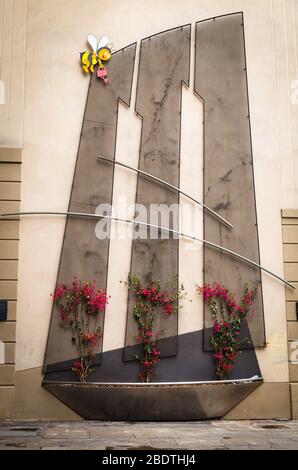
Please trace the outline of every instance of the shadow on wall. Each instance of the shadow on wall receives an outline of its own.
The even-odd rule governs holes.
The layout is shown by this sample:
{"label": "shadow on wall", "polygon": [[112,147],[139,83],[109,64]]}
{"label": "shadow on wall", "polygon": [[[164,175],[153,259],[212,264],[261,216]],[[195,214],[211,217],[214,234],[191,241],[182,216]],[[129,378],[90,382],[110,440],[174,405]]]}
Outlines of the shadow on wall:
{"label": "shadow on wall", "polygon": [[[173,357],[163,357],[157,367],[155,382],[176,382],[199,381],[209,381],[218,380],[215,371],[215,360],[213,357],[213,352],[203,352],[203,338],[204,334],[203,330],[199,330],[172,338],[161,339],[160,343],[167,341],[178,341],[178,355]],[[101,364],[95,366],[95,373],[89,377],[88,382],[110,382],[114,383],[123,382],[138,382],[139,364],[135,361],[123,362],[124,348],[120,348],[102,353]],[[252,349],[244,349],[238,357],[235,367],[230,374],[229,379],[236,379],[247,378],[257,375],[261,375],[255,351],[252,347]],[[44,381],[76,382],[77,378],[70,369],[74,360],[47,366]],[[242,333],[244,337],[249,337],[248,329]],[[210,335],[211,330],[207,331]]]}

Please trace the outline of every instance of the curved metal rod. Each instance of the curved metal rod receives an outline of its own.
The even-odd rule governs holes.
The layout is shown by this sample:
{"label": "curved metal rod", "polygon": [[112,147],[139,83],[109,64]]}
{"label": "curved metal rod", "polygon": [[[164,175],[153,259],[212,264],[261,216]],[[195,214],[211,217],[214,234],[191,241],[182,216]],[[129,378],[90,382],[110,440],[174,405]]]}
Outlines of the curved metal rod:
{"label": "curved metal rod", "polygon": [[131,220],[105,215],[85,213],[75,212],[64,212],[42,211],[31,211],[29,212],[24,212],[10,213],[0,214],[0,217],[7,217],[29,215],[57,215],[72,216],[85,217],[99,219],[105,218],[111,220],[149,227],[175,234],[191,240],[197,241],[231,255],[271,275],[285,284],[290,288],[295,289],[295,286],[284,279],[283,278],[257,263],[233,251],[211,242],[194,236],[188,235],[182,232],[172,229],[139,221]]}
{"label": "curved metal rod", "polygon": [[197,200],[183,191],[177,187],[165,181],[146,172],[135,168],[121,162],[115,160],[111,160],[101,156],[97,156],[98,159],[102,160],[111,164],[117,164],[117,165],[125,168],[148,177],[153,180],[167,186],[172,189],[178,192],[202,207],[209,213],[216,218],[230,229],[235,227],[229,222],[213,210],[207,206],[203,203]]}

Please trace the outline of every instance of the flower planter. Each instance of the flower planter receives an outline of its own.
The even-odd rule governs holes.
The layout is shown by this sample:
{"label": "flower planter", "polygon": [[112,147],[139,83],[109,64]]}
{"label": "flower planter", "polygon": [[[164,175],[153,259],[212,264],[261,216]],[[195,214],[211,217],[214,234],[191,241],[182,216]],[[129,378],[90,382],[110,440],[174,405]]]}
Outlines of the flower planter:
{"label": "flower planter", "polygon": [[222,417],[259,386],[262,382],[261,378],[249,379],[206,382],[168,383],[77,383],[44,382],[43,385],[46,389],[85,419],[102,420],[137,421],[163,421],[196,420]]}

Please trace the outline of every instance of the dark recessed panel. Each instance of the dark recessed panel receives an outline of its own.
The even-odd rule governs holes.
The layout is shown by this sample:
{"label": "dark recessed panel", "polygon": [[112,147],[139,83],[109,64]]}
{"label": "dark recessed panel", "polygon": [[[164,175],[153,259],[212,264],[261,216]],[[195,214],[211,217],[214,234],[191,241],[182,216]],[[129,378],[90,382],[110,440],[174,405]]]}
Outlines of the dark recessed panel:
{"label": "dark recessed panel", "polygon": [[[114,170],[113,165],[104,162],[97,159],[97,155],[101,155],[109,159],[114,160],[117,128],[118,102],[119,98],[129,106],[135,54],[135,43],[114,54],[109,65],[109,83],[106,85],[93,74],[91,78],[78,155],[69,207],[69,211],[90,213],[94,213],[98,205],[104,203],[111,204],[112,200],[113,174]],[[98,287],[106,289],[108,262],[109,239],[99,240],[95,233],[97,220],[85,218],[68,217],[67,219],[58,275],[57,282],[71,283],[75,274],[82,280],[95,280]],[[54,364],[57,369],[65,367],[65,362],[76,358],[77,351],[59,324],[59,314],[55,306],[53,310],[46,353],[45,365]],[[97,347],[97,352],[101,351],[102,343]],[[104,322],[104,314],[101,318],[102,329]],[[101,355],[96,355],[97,363]]]}
{"label": "dark recessed panel", "polygon": [[0,300],[0,321],[5,321],[7,320],[7,316],[8,306],[7,300]]}
{"label": "dark recessed panel", "polygon": [[[256,209],[247,87],[243,18],[242,13],[238,13],[196,23],[195,91],[204,99],[204,202],[233,224],[234,230],[227,229],[205,212],[204,217],[204,238],[239,253],[256,262],[260,263]],[[248,320],[253,346],[264,346],[265,342],[261,278],[260,269],[252,267],[235,258],[208,247],[204,247],[204,282],[219,281],[229,288],[239,296],[246,283],[251,287],[258,287],[258,293],[255,304],[255,314]],[[208,307],[205,309],[205,328],[212,326]],[[205,348],[210,348],[209,339],[206,334]]]}
{"label": "dark recessed panel", "polygon": [[[182,81],[188,84],[189,77],[190,45],[190,25],[182,27],[167,31],[143,40],[141,47],[137,94],[136,111],[142,118],[142,133],[139,164],[140,169],[179,187],[180,145],[180,125]],[[159,279],[163,287],[175,284],[174,276],[178,274],[178,240],[171,237],[167,239],[161,239],[161,233],[157,234],[157,239],[149,239],[148,229],[148,240],[133,240],[132,252],[131,271],[144,277],[146,273],[151,270],[154,279]],[[149,204],[165,204],[168,208],[173,204],[178,204],[178,193],[139,174],[138,179],[136,202],[149,208]],[[177,316],[165,318],[161,315],[156,324],[161,338],[166,337],[172,338],[161,351],[162,356],[177,355]],[[132,346],[136,344],[137,327],[132,312],[133,302],[130,301],[128,307],[126,340],[126,346]],[[125,360],[133,360],[136,352],[133,348],[126,348],[124,356]],[[178,223],[177,217],[171,227]],[[156,225],[162,223],[160,218]]]}

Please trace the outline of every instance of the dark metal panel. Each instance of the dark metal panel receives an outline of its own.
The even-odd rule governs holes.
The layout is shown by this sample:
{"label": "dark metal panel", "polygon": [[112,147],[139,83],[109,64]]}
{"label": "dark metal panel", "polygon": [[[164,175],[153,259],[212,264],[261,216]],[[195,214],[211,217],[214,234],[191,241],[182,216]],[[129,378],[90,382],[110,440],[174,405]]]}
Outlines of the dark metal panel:
{"label": "dark metal panel", "polygon": [[[97,159],[98,154],[102,155],[109,159],[114,159],[117,129],[118,101],[121,100],[129,106],[130,100],[136,44],[134,44],[114,54],[109,65],[109,82],[106,86],[93,74],[91,78],[81,136],[69,207],[69,211],[95,213],[96,207],[102,203],[112,204],[113,176],[113,166]],[[70,283],[75,275],[82,280],[95,280],[98,286],[105,288],[107,281],[109,240],[99,240],[95,234],[96,220],[68,217],[67,219],[58,275],[57,282],[63,282]],[[57,369],[65,367],[65,362],[75,358],[77,354],[74,346],[66,338],[65,333],[59,325],[59,314],[55,306],[53,309],[45,360],[45,365],[54,364]],[[101,328],[104,323],[104,315],[101,315]],[[101,351],[102,343],[97,347],[97,352]],[[101,355],[97,355],[97,362]]]}
{"label": "dark metal panel", "polygon": [[[204,203],[230,221],[236,227],[231,232],[206,213],[204,215],[204,238],[237,252],[259,263],[260,261],[257,224],[249,114],[243,22],[243,15],[238,13],[196,23],[196,38],[195,91],[204,99]],[[217,250],[204,246],[204,282],[220,281],[239,296],[246,283],[258,289],[254,317],[248,320],[253,346],[263,346],[265,342],[261,278],[260,269],[252,267]],[[208,308],[205,308],[205,328],[210,327],[212,323]],[[209,336],[206,335],[205,348],[209,348]]]}
{"label": "dark metal panel", "polygon": [[43,385],[46,389],[85,419],[132,421],[171,421],[208,419],[222,417],[259,386],[263,381],[255,382],[183,384],[160,385],[151,385],[99,384],[44,383]]}
{"label": "dark metal panel", "polygon": [[[142,117],[142,133],[139,164],[139,169],[179,187],[180,137],[180,125],[182,81],[188,84],[189,76],[190,52],[190,24],[158,34],[143,40],[141,44],[136,109],[137,113]],[[148,240],[134,240],[132,250],[131,271],[144,277],[147,271],[151,270],[154,279],[159,279],[163,287],[167,287],[174,282],[173,276],[178,275],[178,240],[172,237],[168,240],[158,239],[149,239],[149,228],[148,231]],[[179,197],[176,191],[161,185],[139,174],[137,188],[136,203],[143,204],[149,208],[149,204],[164,204],[168,206],[178,203]],[[162,356],[173,355],[177,354],[177,328],[178,318],[173,316],[165,319],[161,317],[157,327],[161,337],[172,337],[161,350]],[[136,342],[137,329],[132,313],[132,301],[129,301],[127,319],[126,346],[133,346]],[[124,360],[133,360],[136,350],[130,347],[125,349]]]}

